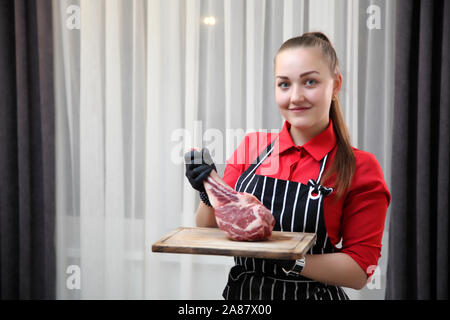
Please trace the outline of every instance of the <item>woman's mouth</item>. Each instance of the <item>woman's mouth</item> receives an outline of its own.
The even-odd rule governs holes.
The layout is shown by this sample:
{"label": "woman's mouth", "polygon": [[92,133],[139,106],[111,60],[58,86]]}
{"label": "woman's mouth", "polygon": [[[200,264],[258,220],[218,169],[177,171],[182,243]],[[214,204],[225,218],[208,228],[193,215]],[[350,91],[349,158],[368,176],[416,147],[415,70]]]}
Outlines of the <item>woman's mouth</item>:
{"label": "woman's mouth", "polygon": [[306,111],[310,109],[310,107],[296,107],[294,108],[288,109],[288,110],[293,112],[296,113],[301,113]]}

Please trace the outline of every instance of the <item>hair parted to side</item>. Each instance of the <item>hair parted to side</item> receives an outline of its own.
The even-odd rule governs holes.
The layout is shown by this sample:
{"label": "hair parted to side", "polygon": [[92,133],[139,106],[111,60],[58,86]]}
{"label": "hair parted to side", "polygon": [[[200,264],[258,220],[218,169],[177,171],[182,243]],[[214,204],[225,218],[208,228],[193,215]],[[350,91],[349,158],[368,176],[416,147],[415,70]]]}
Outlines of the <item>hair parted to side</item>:
{"label": "hair parted to side", "polygon": [[[321,182],[327,186],[327,180],[336,172],[336,176],[333,187],[336,191],[337,199],[341,198],[350,186],[356,169],[355,156],[352,147],[348,128],[344,120],[340,103],[338,96],[334,96],[332,100],[329,115],[332,121],[337,140],[337,149],[335,158],[331,168],[326,170]],[[327,61],[331,74],[337,77],[340,72],[338,59],[335,50],[327,36],[321,32],[307,32],[300,36],[292,38],[283,43],[274,58],[274,66],[279,53],[288,49],[304,47],[317,47],[321,49],[323,56]]]}

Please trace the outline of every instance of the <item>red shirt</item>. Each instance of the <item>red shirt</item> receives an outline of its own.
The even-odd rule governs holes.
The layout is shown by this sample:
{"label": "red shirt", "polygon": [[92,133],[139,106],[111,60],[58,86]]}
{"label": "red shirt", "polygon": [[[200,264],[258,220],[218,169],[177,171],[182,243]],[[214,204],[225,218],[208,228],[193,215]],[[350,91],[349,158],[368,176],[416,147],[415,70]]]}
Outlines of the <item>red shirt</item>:
{"label": "red shirt", "polygon": [[[340,200],[336,201],[336,190],[324,199],[324,219],[328,235],[337,252],[346,253],[355,260],[369,276],[375,269],[368,266],[376,266],[381,255],[381,245],[387,209],[389,205],[391,196],[384,179],[382,170],[376,158],[373,154],[354,148],[356,168],[350,188]],[[289,133],[290,123],[285,122],[280,133],[268,133],[256,132],[247,134],[233,154],[227,161],[223,179],[230,187],[234,188],[238,178],[267,146],[271,142],[277,137],[272,154],[258,168],[255,173],[260,175],[307,184],[309,179],[317,179],[320,169],[320,160],[329,152],[325,173],[330,167],[336,154],[337,146],[331,118],[329,125],[325,130],[302,146],[296,146]],[[342,239],[341,250],[335,247]]]}

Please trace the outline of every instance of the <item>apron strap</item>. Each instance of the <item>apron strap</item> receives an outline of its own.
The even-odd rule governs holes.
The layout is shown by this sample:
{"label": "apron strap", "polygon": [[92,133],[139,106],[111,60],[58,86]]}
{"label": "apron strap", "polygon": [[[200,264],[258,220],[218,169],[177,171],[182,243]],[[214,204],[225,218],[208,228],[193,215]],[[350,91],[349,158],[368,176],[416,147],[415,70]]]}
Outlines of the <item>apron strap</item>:
{"label": "apron strap", "polygon": [[[247,178],[252,174],[273,151],[275,143],[278,137],[276,137],[263,151],[252,163],[244,172],[241,176],[236,183],[235,188],[235,190],[239,190],[238,186],[239,182],[241,179],[240,186],[244,183]],[[242,177],[246,177],[242,179],[241,181]]]}
{"label": "apron strap", "polygon": [[321,161],[321,168],[317,179],[317,183],[313,178],[308,181],[308,185],[314,189],[312,190],[316,193],[321,193],[325,196],[328,196],[332,191],[333,193],[333,188],[328,188],[321,185],[320,186],[320,182],[325,167],[328,156],[328,153]]}
{"label": "apron strap", "polygon": [[317,179],[317,183],[320,183],[321,178],[325,167],[328,156],[328,154],[326,154],[324,158],[321,161],[321,168]]}

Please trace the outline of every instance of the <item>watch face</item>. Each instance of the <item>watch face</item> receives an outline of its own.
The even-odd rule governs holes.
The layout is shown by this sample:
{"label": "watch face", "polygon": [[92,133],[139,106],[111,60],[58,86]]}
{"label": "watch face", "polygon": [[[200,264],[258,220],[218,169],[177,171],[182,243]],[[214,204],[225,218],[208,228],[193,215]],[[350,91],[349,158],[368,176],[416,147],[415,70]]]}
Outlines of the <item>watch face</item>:
{"label": "watch face", "polygon": [[296,266],[294,267],[295,273],[296,271],[299,275],[300,274],[304,267],[305,263],[305,258],[301,258],[303,259],[296,260]]}
{"label": "watch face", "polygon": [[302,267],[305,263],[305,259],[303,256],[303,258],[296,260],[296,264],[298,265],[302,265]]}

